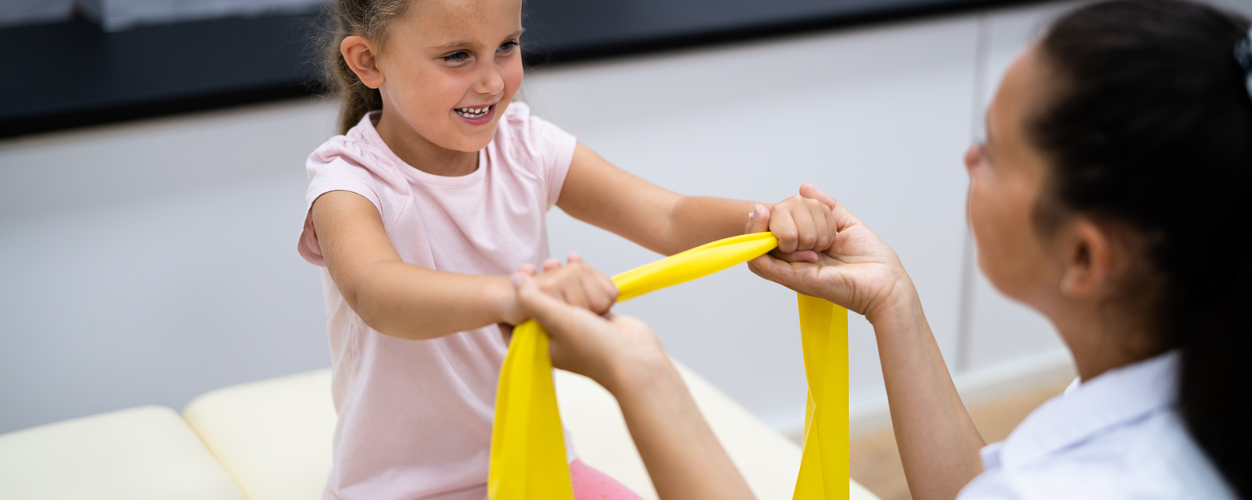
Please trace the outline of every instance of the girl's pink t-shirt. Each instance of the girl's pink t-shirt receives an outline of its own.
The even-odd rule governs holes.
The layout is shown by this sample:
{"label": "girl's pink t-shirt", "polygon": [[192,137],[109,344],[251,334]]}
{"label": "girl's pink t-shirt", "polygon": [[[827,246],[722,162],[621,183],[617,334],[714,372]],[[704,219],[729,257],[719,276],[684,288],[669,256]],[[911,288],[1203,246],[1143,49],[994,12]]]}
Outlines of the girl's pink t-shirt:
{"label": "girl's pink t-shirt", "polygon": [[[301,257],[322,268],[333,367],[332,396],[339,417],[334,439],[334,460],[324,497],[346,499],[485,499],[497,380],[507,348],[495,324],[430,340],[405,340],[375,332],[349,307],[326,271],[311,219],[306,217],[298,246]],[[366,198],[379,210],[387,235],[404,262],[436,270],[465,274],[507,276],[524,263],[539,265],[549,256],[544,214],[556,203],[575,151],[575,137],[532,115],[524,103],[511,103],[501,117],[494,140],[478,154],[478,169],[467,176],[449,177],[428,174],[401,161],[382,140],[375,129],[378,113],[370,113],[345,135],[331,138],[306,160],[310,183],[306,197],[309,208],[320,195],[332,191],[350,191]],[[567,434],[567,451],[574,457]]]}

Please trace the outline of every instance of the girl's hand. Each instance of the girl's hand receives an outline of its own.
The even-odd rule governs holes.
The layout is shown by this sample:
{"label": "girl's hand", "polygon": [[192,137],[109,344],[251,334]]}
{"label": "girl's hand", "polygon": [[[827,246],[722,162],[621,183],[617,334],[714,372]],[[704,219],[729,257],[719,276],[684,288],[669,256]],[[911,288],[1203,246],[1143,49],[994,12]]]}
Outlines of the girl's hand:
{"label": "girl's hand", "polygon": [[817,253],[824,252],[830,248],[837,234],[835,217],[830,208],[818,200],[802,196],[793,196],[767,209],[761,205],[757,205],[753,217],[754,221],[765,220],[761,228],[766,228],[779,239],[778,254],[790,261],[799,260],[813,262],[817,260]]}
{"label": "girl's hand", "polygon": [[[874,324],[882,311],[917,300],[911,281],[893,250],[834,199],[807,182],[801,187],[800,197],[814,203],[819,203],[829,215],[837,232],[823,251],[791,253],[784,251],[779,255],[765,255],[749,262],[749,268],[758,275],[804,294],[823,298],[865,316]],[[772,231],[775,226],[771,219],[779,216],[777,208],[768,211],[759,205],[747,228],[747,232],[760,232],[768,228]],[[808,203],[791,205],[808,207]]]}
{"label": "girl's hand", "polygon": [[[567,264],[562,266],[559,260],[550,257],[543,263],[543,273],[539,274],[532,264],[523,264],[517,272],[532,279],[539,290],[570,305],[589,310],[597,314],[606,314],[618,298],[618,289],[611,279],[584,263],[583,259],[576,253],[571,252],[567,258]],[[530,317],[518,304],[507,317],[507,323],[517,324]]]}
{"label": "girl's hand", "polygon": [[[545,327],[551,335],[550,352],[554,367],[587,376],[615,394],[621,383],[628,377],[646,376],[651,364],[668,362],[660,343],[649,327],[641,321],[632,317],[612,315],[603,317],[587,309],[571,305],[544,291],[532,274],[520,271],[512,276],[521,310]],[[632,374],[625,371],[639,371]]]}

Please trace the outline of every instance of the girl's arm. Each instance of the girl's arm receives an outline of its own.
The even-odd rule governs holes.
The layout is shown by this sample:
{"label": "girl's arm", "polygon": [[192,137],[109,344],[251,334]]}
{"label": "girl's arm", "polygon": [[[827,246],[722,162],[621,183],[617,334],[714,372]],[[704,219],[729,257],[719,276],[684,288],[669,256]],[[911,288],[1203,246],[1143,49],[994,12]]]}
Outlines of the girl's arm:
{"label": "girl's arm", "polygon": [[[316,198],[311,209],[311,216],[322,254],[332,278],[348,305],[372,328],[384,334],[407,339],[429,339],[497,323],[517,323],[525,318],[517,303],[515,291],[508,278],[459,274],[437,271],[403,262],[387,237],[379,212],[371,202],[357,194],[345,191],[333,191]],[[616,288],[609,279],[596,272],[573,256],[570,264],[540,277],[544,291],[565,299],[573,304],[605,313],[616,298]]]}
{"label": "girl's arm", "polygon": [[[702,196],[683,196],[655,185],[616,167],[582,144],[578,142],[557,206],[573,217],[614,233],[658,253],[669,255],[715,240],[740,234],[757,202]],[[833,221],[822,212],[829,212],[818,203],[796,196],[778,204],[763,204],[775,213],[773,225],[769,227],[780,239],[780,250],[786,253],[802,250],[824,249],[833,235]]]}
{"label": "girl's arm", "polygon": [[[834,200],[810,185],[804,185],[800,194],[819,200],[831,207],[836,216],[839,232],[831,249],[820,254],[819,262],[786,262],[767,255],[750,262],[750,268],[759,275],[802,293],[823,298],[864,315],[874,327],[888,396],[892,423],[911,493],[918,500],[951,500],[971,480],[982,471],[978,450],[986,444],[974,426],[953,384],[912,282],[894,252],[862,223]],[[764,221],[748,229],[759,231]]]}

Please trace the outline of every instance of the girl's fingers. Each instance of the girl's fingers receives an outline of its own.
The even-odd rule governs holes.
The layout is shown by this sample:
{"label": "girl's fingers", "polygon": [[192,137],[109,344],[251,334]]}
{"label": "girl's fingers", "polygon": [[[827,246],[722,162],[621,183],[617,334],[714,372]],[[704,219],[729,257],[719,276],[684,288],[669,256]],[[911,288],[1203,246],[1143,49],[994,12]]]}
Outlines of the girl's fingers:
{"label": "girl's fingers", "polygon": [[597,273],[595,275],[599,285],[609,299],[609,309],[616,302],[620,294],[620,292],[617,286],[612,280],[611,278],[603,274]]}
{"label": "girl's fingers", "polygon": [[525,263],[518,267],[517,272],[528,276],[533,277],[537,275],[537,268],[533,264],[529,263]]}
{"label": "girl's fingers", "polygon": [[565,298],[566,302],[574,306],[586,309],[591,309],[590,300],[584,287],[580,281],[576,281],[565,285],[562,289],[562,294]]}
{"label": "girl's fingers", "polygon": [[837,231],[835,227],[833,213],[824,205],[813,201],[810,206],[810,214],[813,218],[816,229],[817,238],[813,248],[814,251],[821,252],[828,250],[833,246],[834,241]]}
{"label": "girl's fingers", "polygon": [[558,259],[549,257],[545,260],[543,264],[543,268],[544,272],[551,271],[561,267],[561,263]]}
{"label": "girl's fingers", "polygon": [[595,273],[587,273],[582,278],[581,285],[588,298],[588,308],[593,312],[599,314],[603,314],[608,311],[616,297],[612,290],[606,288],[601,280],[602,275]]}
{"label": "girl's fingers", "polygon": [[792,252],[803,250],[811,250],[816,247],[817,239],[817,225],[814,220],[813,215],[803,203],[801,205],[792,210],[792,218],[795,224],[797,238],[796,248]]}
{"label": "girl's fingers", "polygon": [[567,264],[584,263],[584,261],[580,254],[576,252],[571,251],[567,257]]}
{"label": "girl's fingers", "polygon": [[756,204],[752,212],[749,213],[749,219],[745,229],[745,234],[763,232],[768,230],[770,219],[770,211],[762,205]]}
{"label": "girl's fingers", "polygon": [[789,210],[775,210],[771,215],[771,220],[769,224],[769,230],[779,239],[778,250],[784,253],[791,253],[797,251],[798,237],[796,223]]}

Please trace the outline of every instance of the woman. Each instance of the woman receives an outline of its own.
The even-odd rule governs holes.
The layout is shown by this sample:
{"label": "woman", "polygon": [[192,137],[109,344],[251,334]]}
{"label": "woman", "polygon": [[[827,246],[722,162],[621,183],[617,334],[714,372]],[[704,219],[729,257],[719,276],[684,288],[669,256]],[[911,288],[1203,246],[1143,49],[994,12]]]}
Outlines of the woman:
{"label": "woman", "polygon": [[[968,150],[965,161],[971,180],[967,214],[978,245],[980,268],[999,290],[1047,315],[1072,353],[1080,376],[1068,390],[1033,412],[1004,443],[985,445],[961,403],[910,280],[893,251],[847,210],[812,186],[802,187],[801,195],[824,202],[834,211],[840,231],[833,249],[819,256],[763,256],[749,264],[755,273],[805,294],[822,297],[863,315],[874,325],[896,436],[910,488],[916,499],[1063,498],[1252,498],[1252,434],[1246,400],[1252,396],[1252,375],[1244,365],[1252,352],[1252,206],[1242,201],[1252,182],[1252,49],[1247,20],[1202,5],[1165,0],[1117,1],[1086,6],[1056,21],[1040,42],[1020,56],[1006,75],[987,115],[987,141]],[[751,498],[750,492],[709,430],[651,331],[640,321],[620,316],[605,319],[545,297],[526,276],[515,277],[524,306],[553,333],[552,355],[556,366],[592,377],[616,396],[661,498]],[[748,231],[764,231],[769,214],[763,212]]]}

